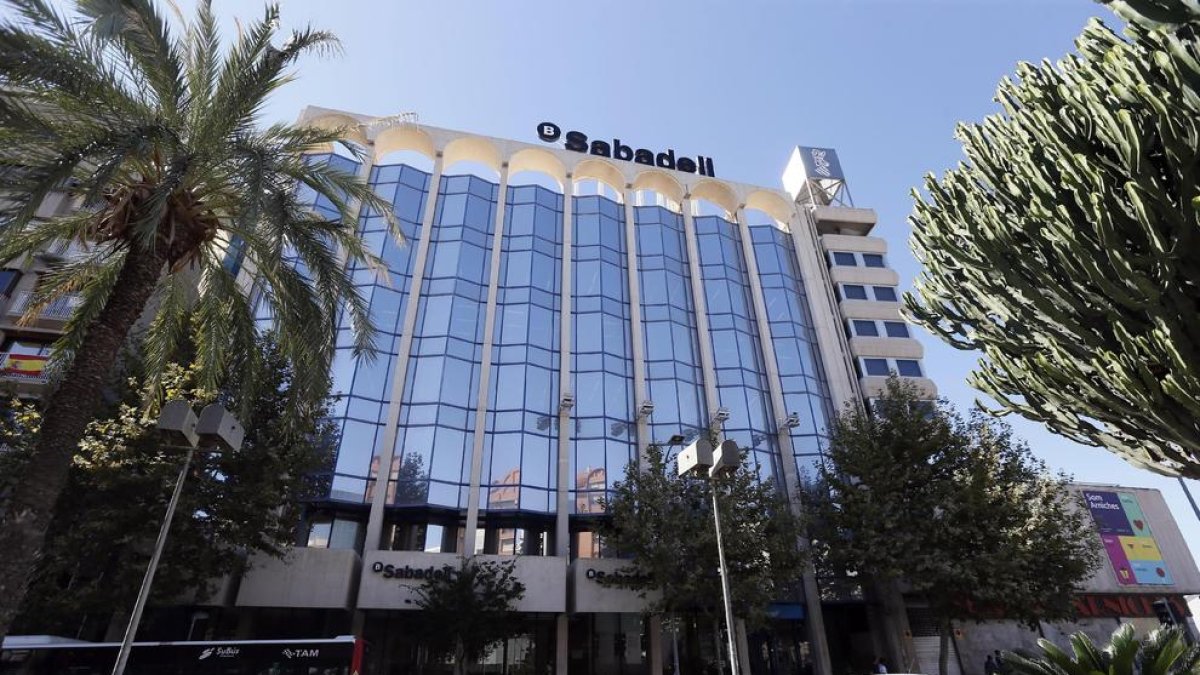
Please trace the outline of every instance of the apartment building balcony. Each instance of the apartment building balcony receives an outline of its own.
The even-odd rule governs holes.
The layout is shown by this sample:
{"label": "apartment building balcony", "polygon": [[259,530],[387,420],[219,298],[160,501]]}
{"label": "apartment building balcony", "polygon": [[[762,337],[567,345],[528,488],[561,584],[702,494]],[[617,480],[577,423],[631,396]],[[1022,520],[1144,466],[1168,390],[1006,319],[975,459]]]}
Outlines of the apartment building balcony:
{"label": "apartment building balcony", "polygon": [[[78,294],[70,294],[61,297],[43,307],[33,321],[33,326],[48,327],[59,327],[69,320],[82,301]],[[24,315],[32,300],[34,294],[29,291],[15,293],[6,311],[6,323],[14,324]]]}
{"label": "apartment building balcony", "polygon": [[48,356],[42,355],[34,355],[6,352],[0,352],[0,383],[6,387],[14,389],[17,394],[31,394],[39,392],[48,381],[46,370]]}

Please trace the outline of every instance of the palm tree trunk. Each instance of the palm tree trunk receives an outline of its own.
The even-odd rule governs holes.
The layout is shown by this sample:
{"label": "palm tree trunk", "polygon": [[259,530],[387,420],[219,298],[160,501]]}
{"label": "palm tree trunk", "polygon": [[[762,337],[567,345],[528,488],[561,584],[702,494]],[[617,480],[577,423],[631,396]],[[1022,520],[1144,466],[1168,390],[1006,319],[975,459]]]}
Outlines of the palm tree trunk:
{"label": "palm tree trunk", "polygon": [[50,396],[44,409],[42,426],[32,455],[11,494],[0,522],[0,592],[0,641],[6,635],[19,610],[42,548],[58,497],[66,484],[75,451],[99,405],[104,388],[128,333],[140,316],[154,291],[165,261],[162,250],[144,251],[135,244],[130,247],[112,294],[98,317],[88,329],[85,340],[58,387]]}

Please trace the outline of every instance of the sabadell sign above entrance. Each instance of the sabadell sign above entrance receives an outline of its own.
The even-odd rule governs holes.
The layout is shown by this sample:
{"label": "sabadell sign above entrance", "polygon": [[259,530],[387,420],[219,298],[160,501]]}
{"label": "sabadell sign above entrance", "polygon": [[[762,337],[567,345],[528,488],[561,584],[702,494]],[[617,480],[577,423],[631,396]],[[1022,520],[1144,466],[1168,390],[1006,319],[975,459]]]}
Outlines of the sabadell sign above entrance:
{"label": "sabadell sign above entrance", "polygon": [[712,158],[701,155],[677,157],[675,151],[671,149],[656,153],[649,149],[637,148],[625,144],[618,138],[613,138],[610,144],[607,140],[590,140],[586,134],[578,131],[569,131],[564,134],[559,126],[551,122],[543,122],[538,125],[537,131],[540,139],[548,143],[554,143],[562,139],[565,149],[581,153],[594,155],[689,173],[697,173],[704,176],[715,177],[715,173]]}

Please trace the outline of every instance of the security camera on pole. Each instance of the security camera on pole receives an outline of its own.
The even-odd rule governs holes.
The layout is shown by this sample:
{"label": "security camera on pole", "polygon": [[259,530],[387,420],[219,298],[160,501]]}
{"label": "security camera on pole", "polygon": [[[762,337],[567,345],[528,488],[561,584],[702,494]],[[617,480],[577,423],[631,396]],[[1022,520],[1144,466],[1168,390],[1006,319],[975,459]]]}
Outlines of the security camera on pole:
{"label": "security camera on pole", "polygon": [[[712,478],[727,476],[735,472],[741,464],[740,451],[735,441],[725,440],[714,450],[713,445],[708,439],[700,437],[678,455],[678,476],[683,477],[689,475]],[[735,645],[735,635],[729,583],[721,530],[717,490],[715,484],[712,488],[713,513],[726,626],[731,675],[738,675],[738,663]]]}

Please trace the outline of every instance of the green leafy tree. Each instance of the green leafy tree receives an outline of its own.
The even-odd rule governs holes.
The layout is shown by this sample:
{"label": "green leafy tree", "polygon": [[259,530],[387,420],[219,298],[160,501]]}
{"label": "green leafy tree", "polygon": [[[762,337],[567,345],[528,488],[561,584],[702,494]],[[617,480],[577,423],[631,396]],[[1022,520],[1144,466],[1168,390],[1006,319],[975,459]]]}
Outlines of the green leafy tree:
{"label": "green leafy tree", "polygon": [[939,623],[942,644],[938,672],[945,675],[952,620],[982,619],[995,613],[1030,623],[1071,617],[1071,597],[1095,566],[1094,532],[1078,499],[1065,489],[1066,477],[1051,475],[1007,426],[978,412],[964,421],[943,402],[920,401],[917,389],[893,376],[871,414],[850,408],[835,421],[821,481],[829,498],[814,501],[813,544],[825,566],[884,583],[904,582],[910,592],[926,600]]}
{"label": "green leafy tree", "polygon": [[1113,633],[1109,644],[1101,648],[1082,632],[1071,635],[1072,653],[1068,653],[1047,639],[1038,640],[1043,655],[1007,654],[1005,658],[1006,669],[1017,675],[1090,675],[1103,672],[1108,675],[1200,675],[1200,647],[1189,646],[1182,630],[1176,627],[1154,630],[1144,641],[1138,639],[1132,624],[1123,624]]}
{"label": "green leafy tree", "polygon": [[1015,79],[1004,79],[996,92],[1002,111],[977,124],[960,124],[956,131],[967,159],[942,177],[926,176],[926,197],[914,191],[912,248],[925,269],[904,304],[908,315],[956,348],[982,351],[983,356],[969,381],[1007,411],[1018,413],[1076,441],[1109,449],[1139,467],[1200,479],[1200,274],[1200,186],[1196,166],[1200,159],[1200,13],[1192,0],[1132,0],[1116,5],[1131,20],[1124,38],[1094,19],[1075,42],[1079,51],[1056,63],[1019,64]]}
{"label": "green leafy tree", "polygon": [[[123,399],[106,416],[91,423],[72,466],[66,490],[57,509],[22,612],[14,626],[22,632],[74,635],[89,628],[99,638],[111,614],[131,608],[182,462],[181,450],[164,446],[155,429],[155,421],[141,415],[141,378],[131,378],[124,388]],[[292,372],[273,341],[263,340],[258,355],[272,370],[263,393],[250,403],[250,414],[242,420],[248,435],[237,452],[203,453],[196,456],[154,585],[151,603],[172,603],[191,593],[203,597],[211,581],[240,570],[248,553],[261,552],[279,556],[294,539],[301,501],[306,495],[306,474],[319,468],[331,455],[331,432],[322,407],[295,404]],[[0,480],[20,477],[19,462],[27,461],[41,416],[31,404],[13,401],[0,431],[12,450],[0,457]],[[239,406],[237,384],[220,393],[196,387],[197,369],[171,365],[164,377],[167,397],[190,401],[196,409],[216,400],[228,406]]]}
{"label": "green leafy tree", "polygon": [[[177,32],[152,0],[75,0],[68,15],[43,0],[7,0],[0,35],[0,260],[15,260],[57,241],[82,241],[88,252],[63,264],[42,279],[28,310],[31,316],[66,293],[79,293],[80,303],[51,355],[57,381],[46,398],[43,425],[22,479],[12,490],[0,527],[0,638],[8,631],[32,574],[57,499],[68,479],[71,463],[131,328],[145,322],[138,340],[146,367],[146,401],[157,402],[186,327],[196,344],[196,386],[216,390],[239,354],[254,354],[255,312],[250,293],[222,263],[237,248],[257,277],[255,299],[273,316],[281,351],[292,366],[296,400],[317,401],[334,346],[335,320],[342,306],[350,313],[356,350],[370,353],[374,335],[364,299],[356,291],[340,258],[377,265],[356,234],[355,207],[362,203],[385,215],[399,237],[392,210],[357,177],[301,156],[339,142],[343,130],[274,125],[260,129],[260,114],[271,94],[292,79],[291,70],[301,55],[336,48],[332,34],[304,27],[278,44],[279,9],[271,4],[259,20],[248,22],[229,45],[222,44],[209,0],[200,0],[196,15]],[[83,208],[69,214],[47,218],[34,217],[45,196],[62,189]],[[297,183],[327,199],[339,217],[330,219],[313,212],[298,198]],[[247,387],[262,379],[263,362],[243,362]]]}
{"label": "green leafy tree", "polygon": [[441,576],[427,577],[417,589],[415,603],[423,612],[423,619],[415,626],[418,636],[435,657],[452,657],[454,673],[464,675],[470,662],[478,662],[498,643],[521,632],[522,627],[514,612],[516,605],[524,595],[525,585],[515,577],[515,560],[500,562],[463,558],[459,568]]}
{"label": "green leafy tree", "polygon": [[712,506],[712,492],[716,489],[734,614],[753,626],[764,622],[769,603],[794,598],[807,560],[797,547],[803,534],[800,520],[793,514],[783,494],[768,480],[764,480],[743,460],[734,474],[711,480],[678,476],[674,457],[663,446],[651,445],[646,449],[644,470],[632,462],[627,466],[624,479],[614,484],[599,531],[605,549],[630,558],[632,564],[600,582],[637,591],[648,600],[652,591],[659,593],[650,603],[650,611],[663,614],[690,630],[699,618],[715,623],[724,611]]}

